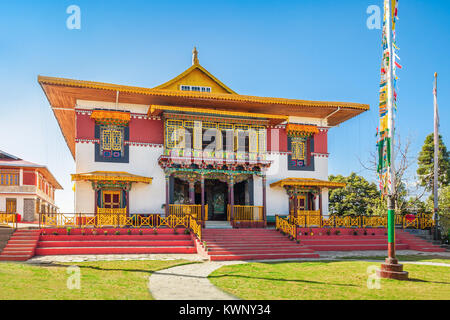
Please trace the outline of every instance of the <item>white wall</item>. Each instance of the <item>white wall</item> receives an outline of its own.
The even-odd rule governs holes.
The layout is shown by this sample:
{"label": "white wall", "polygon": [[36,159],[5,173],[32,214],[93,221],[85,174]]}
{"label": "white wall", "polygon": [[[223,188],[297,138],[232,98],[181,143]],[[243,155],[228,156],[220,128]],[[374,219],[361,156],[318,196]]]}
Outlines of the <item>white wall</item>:
{"label": "white wall", "polygon": [[[131,189],[129,197],[130,207],[129,205],[130,213],[162,213],[164,209],[160,208],[165,201],[165,179],[164,172],[158,164],[158,158],[162,153],[163,149],[159,147],[153,147],[129,146],[129,163],[117,163],[95,162],[95,144],[91,143],[76,143],[76,173],[86,173],[94,171],[124,171],[133,174],[153,178],[152,184],[137,183],[133,183]],[[91,183],[79,181],[76,185],[75,199],[77,212],[91,213],[95,213],[95,194]]]}

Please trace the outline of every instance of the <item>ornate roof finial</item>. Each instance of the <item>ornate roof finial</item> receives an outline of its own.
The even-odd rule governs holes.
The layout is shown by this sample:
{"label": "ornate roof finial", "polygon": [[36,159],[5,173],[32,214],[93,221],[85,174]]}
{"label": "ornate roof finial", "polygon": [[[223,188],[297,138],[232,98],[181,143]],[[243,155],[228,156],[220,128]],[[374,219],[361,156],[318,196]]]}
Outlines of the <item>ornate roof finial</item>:
{"label": "ornate roof finial", "polygon": [[199,64],[198,53],[198,52],[195,46],[194,47],[194,48],[192,52],[193,56],[192,57],[192,65],[197,65]]}

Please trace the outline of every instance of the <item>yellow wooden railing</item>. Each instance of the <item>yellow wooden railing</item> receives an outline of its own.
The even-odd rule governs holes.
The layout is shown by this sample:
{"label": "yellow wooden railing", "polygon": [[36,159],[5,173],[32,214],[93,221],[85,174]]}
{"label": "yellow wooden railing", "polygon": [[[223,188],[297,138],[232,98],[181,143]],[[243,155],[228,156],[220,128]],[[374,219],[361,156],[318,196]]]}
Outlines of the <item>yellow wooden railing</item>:
{"label": "yellow wooden railing", "polygon": [[97,213],[100,214],[126,214],[127,212],[127,208],[102,208],[98,207],[97,209]]}
{"label": "yellow wooden railing", "polygon": [[[201,212],[202,206],[200,205],[196,205],[174,204],[169,204],[169,215],[174,215],[178,217],[182,217],[191,215],[192,216],[197,220],[201,220]],[[205,207],[205,220],[208,220],[208,206],[207,204],[203,207]]]}
{"label": "yellow wooden railing", "polygon": [[[252,206],[234,205],[233,208],[234,206],[233,220],[236,221],[249,222],[264,221],[264,207],[262,206]],[[230,205],[228,205],[227,208],[227,213],[228,221],[230,221],[231,211]]]}
{"label": "yellow wooden railing", "polygon": [[[375,228],[382,227],[387,228],[387,216],[330,216],[326,218],[320,216],[300,215],[296,217],[292,216],[287,217],[289,221],[301,227],[344,227],[348,228],[355,227],[364,227],[362,228],[370,227]],[[400,225],[404,228],[426,229],[434,226],[434,221],[431,215],[419,215],[412,219],[408,219],[406,216],[396,215],[395,220],[396,225]]]}
{"label": "yellow wooden railing", "polygon": [[17,214],[15,213],[0,213],[0,226],[4,226],[8,227],[17,228]]}
{"label": "yellow wooden railing", "polygon": [[202,238],[202,227],[201,223],[197,222],[199,221],[197,220],[191,216],[189,216],[189,227],[190,229],[196,236],[201,242]]}
{"label": "yellow wooden railing", "polygon": [[40,213],[40,226],[43,227],[59,228],[72,227],[84,228],[91,227],[97,228],[108,227],[131,227],[138,228],[143,227],[158,228],[163,227],[174,228],[179,226],[182,227],[189,228],[189,219],[191,216],[178,217],[174,215],[169,216],[164,218],[157,214],[145,215],[137,215],[127,216],[123,214],[98,214],[94,216],[87,214],[52,214]]}
{"label": "yellow wooden railing", "polygon": [[[320,210],[304,210],[298,209],[297,212],[297,216],[321,216],[321,214]],[[294,210],[291,210],[290,215],[293,216],[294,214]]]}
{"label": "yellow wooden railing", "polygon": [[297,226],[293,223],[289,221],[289,219],[280,218],[277,214],[276,219],[276,229],[281,231],[287,235],[292,237],[293,239],[297,239]]}

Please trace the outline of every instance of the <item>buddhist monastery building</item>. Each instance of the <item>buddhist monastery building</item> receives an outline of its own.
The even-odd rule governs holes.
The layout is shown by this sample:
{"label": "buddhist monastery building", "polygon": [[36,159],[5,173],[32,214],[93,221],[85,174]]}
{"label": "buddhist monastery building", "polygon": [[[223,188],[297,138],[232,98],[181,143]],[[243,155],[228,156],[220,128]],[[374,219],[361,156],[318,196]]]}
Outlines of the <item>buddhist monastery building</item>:
{"label": "buddhist monastery building", "polygon": [[47,167],[26,161],[14,156],[0,150],[0,212],[5,213],[16,213],[20,215],[22,221],[33,222],[39,220],[39,212],[48,213],[55,213],[58,209],[55,203],[55,191],[62,188],[55,178],[47,168]]}
{"label": "buddhist monastery building", "polygon": [[369,105],[356,103],[314,101],[241,95],[228,87],[199,64],[198,53],[194,48],[191,67],[173,79],[154,88],[148,88],[39,76],[38,80],[49,102],[76,164],[76,170],[71,177],[75,184],[75,212],[93,215],[112,212],[126,215],[145,214],[178,215],[188,213],[193,214],[207,226],[210,221],[219,221],[232,226],[263,226],[277,215],[299,214],[316,215],[328,215],[328,190],[344,185],[328,181],[328,152],[327,137],[330,128],[339,125],[369,109]]}

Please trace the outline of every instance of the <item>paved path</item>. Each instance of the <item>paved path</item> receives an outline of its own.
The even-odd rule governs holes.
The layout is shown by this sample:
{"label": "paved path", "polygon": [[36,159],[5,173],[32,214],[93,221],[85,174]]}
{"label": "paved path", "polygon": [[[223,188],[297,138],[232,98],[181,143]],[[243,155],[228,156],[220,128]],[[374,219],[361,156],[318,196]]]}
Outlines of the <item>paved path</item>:
{"label": "paved path", "polygon": [[210,273],[223,266],[227,265],[247,263],[242,261],[228,261],[226,262],[206,262],[199,264],[194,264],[179,266],[155,272],[149,277],[149,289],[153,297],[158,300],[237,300],[237,298],[215,287],[207,278]]}
{"label": "paved path", "polygon": [[177,260],[200,261],[205,261],[206,259],[196,254],[105,254],[103,255],[58,255],[40,256],[36,256],[26,261],[26,263],[37,264],[62,263],[74,262],[95,261],[117,261],[140,260]]}

